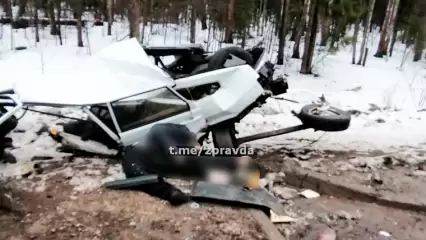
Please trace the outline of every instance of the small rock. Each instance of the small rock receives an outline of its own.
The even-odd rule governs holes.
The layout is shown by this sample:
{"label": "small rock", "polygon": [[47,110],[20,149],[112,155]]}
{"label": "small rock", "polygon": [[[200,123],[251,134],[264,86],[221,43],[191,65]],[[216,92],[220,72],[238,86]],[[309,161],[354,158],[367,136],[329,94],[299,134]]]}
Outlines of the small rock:
{"label": "small rock", "polygon": [[307,214],[306,212],[305,218],[311,220],[315,218],[314,214],[312,212],[308,212]]}
{"label": "small rock", "polygon": [[422,170],[422,171],[426,170],[426,161],[422,161],[417,164],[416,165],[417,170]]}
{"label": "small rock", "polygon": [[278,186],[276,186],[272,188],[272,192],[273,192],[275,196],[279,197],[286,200],[289,199],[291,199],[298,195],[298,191],[294,189],[286,187]]}
{"label": "small rock", "polygon": [[356,217],[349,213],[345,211],[339,211],[336,213],[339,218],[347,220],[356,220]]}
{"label": "small rock", "polygon": [[15,174],[21,176],[25,178],[28,177],[35,171],[34,167],[34,163],[26,163],[20,166],[16,169],[17,173]]}
{"label": "small rock", "polygon": [[354,165],[353,165],[349,163],[344,161],[339,161],[341,162],[336,162],[335,164],[336,168],[340,171],[345,171],[352,170],[354,169]]}
{"label": "small rock", "polygon": [[275,181],[275,180],[277,177],[277,173],[267,173],[265,177],[268,181]]}
{"label": "small rock", "polygon": [[268,180],[266,178],[262,178],[260,179],[259,180],[259,187],[263,188],[267,188],[266,187],[268,184]]}
{"label": "small rock", "polygon": [[358,167],[364,168],[367,167],[367,163],[365,159],[359,158],[356,158],[352,159],[349,161],[353,166]]}
{"label": "small rock", "polygon": [[383,185],[383,181],[380,176],[378,172],[373,171],[371,178],[372,183],[381,185],[382,183]]}
{"label": "small rock", "polygon": [[265,177],[268,182],[267,186],[269,191],[271,191],[273,187],[275,181],[277,177],[277,174],[275,173],[267,173]]}
{"label": "small rock", "polygon": [[297,157],[301,160],[305,160],[305,161],[310,159],[311,155],[310,157],[310,154],[307,154],[303,155],[298,155]]}
{"label": "small rock", "polygon": [[317,198],[320,197],[320,194],[312,190],[308,189],[305,190],[301,192],[300,191],[300,195],[304,197],[309,199],[313,198]]}
{"label": "small rock", "polygon": [[131,221],[129,225],[132,226],[136,226],[136,222],[132,221]]}
{"label": "small rock", "polygon": [[384,158],[383,156],[383,163],[385,166],[389,166],[393,165],[393,158],[389,156],[385,156]]}
{"label": "small rock", "polygon": [[383,120],[385,119],[380,118],[376,119],[376,122],[379,123],[384,123],[387,121]]}

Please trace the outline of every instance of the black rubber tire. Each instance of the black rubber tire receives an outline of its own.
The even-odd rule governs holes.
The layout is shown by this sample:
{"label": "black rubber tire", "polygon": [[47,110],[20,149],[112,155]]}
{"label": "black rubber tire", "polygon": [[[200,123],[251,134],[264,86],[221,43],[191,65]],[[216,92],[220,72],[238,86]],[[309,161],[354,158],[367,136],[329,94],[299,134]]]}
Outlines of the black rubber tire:
{"label": "black rubber tire", "polygon": [[332,107],[331,107],[326,111],[330,111],[335,114],[331,116],[325,116],[312,114],[312,111],[321,107],[320,105],[314,104],[310,104],[303,107],[297,117],[301,120],[304,125],[313,129],[323,131],[328,131],[332,132],[337,131],[343,131],[349,128],[351,119],[351,116],[349,112],[345,111]]}
{"label": "black rubber tire", "polygon": [[218,70],[219,69],[224,68],[224,64],[228,58],[232,55],[233,55],[245,61],[248,65],[253,66],[254,62],[252,57],[249,52],[248,52],[242,48],[233,46],[229,47],[226,47],[221,49],[214,53],[214,54],[209,61],[208,66],[208,71]]}
{"label": "black rubber tire", "polygon": [[213,140],[214,147],[217,148],[233,148],[238,147],[235,142],[236,138],[235,135],[234,124],[232,123],[224,123],[213,126],[211,131]]}

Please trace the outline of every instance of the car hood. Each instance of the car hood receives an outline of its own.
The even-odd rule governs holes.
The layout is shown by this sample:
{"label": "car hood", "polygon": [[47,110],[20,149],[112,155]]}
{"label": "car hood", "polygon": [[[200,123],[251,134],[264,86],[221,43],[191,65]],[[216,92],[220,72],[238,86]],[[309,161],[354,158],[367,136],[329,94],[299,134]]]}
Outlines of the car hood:
{"label": "car hood", "polygon": [[97,54],[82,61],[63,72],[49,73],[37,75],[32,74],[21,79],[29,79],[24,81],[19,81],[15,83],[13,89],[23,103],[38,105],[91,105],[104,103],[113,101],[145,92],[164,87],[173,87],[174,81],[151,61],[137,40],[135,38],[112,44],[101,51]]}

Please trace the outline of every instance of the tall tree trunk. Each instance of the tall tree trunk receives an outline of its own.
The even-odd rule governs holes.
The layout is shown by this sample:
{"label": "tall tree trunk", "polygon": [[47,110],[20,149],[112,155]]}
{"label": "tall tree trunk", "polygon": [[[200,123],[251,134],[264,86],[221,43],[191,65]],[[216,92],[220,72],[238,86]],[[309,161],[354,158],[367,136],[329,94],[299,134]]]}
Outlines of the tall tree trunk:
{"label": "tall tree trunk", "polygon": [[145,38],[145,28],[147,25],[150,14],[151,5],[151,1],[147,0],[142,0],[142,7],[143,5],[142,14],[142,20],[143,18],[142,24],[142,28],[140,37],[140,41],[142,44]]}
{"label": "tall tree trunk", "polygon": [[139,42],[140,40],[140,33],[139,29],[140,25],[141,11],[140,6],[141,8],[140,1],[141,0],[130,0],[129,22],[130,32],[130,38],[136,38]]}
{"label": "tall tree trunk", "polygon": [[40,42],[39,29],[39,22],[38,9],[39,8],[35,7],[34,12],[34,19],[35,31],[35,35],[36,43]]}
{"label": "tall tree trunk", "polygon": [[325,46],[327,45],[328,37],[329,39],[331,21],[332,11],[333,0],[329,0],[327,6],[327,7],[323,13],[323,16],[321,24],[321,39],[320,46]]}
{"label": "tall tree trunk", "polygon": [[12,0],[6,0],[4,1],[5,5],[5,12],[6,18],[11,18],[9,19],[13,20],[13,15],[12,4]]}
{"label": "tall tree trunk", "polygon": [[244,29],[243,27],[242,34],[241,48],[245,48],[246,44],[247,32],[247,28],[245,27]]}
{"label": "tall tree trunk", "polygon": [[300,13],[296,15],[296,17],[294,21],[294,23],[292,27],[292,31],[290,39],[290,41],[296,41],[298,31],[300,27],[300,23],[302,18],[303,12],[304,11],[300,11]]}
{"label": "tall tree trunk", "polygon": [[388,27],[389,27],[392,15],[392,11],[395,0],[388,0],[385,17],[381,30],[379,45],[376,53],[374,56],[378,58],[382,58],[383,56],[387,55],[387,44],[386,46],[388,35]]}
{"label": "tall tree trunk", "polygon": [[279,31],[279,37],[278,35],[279,40],[278,53],[277,60],[277,64],[279,65],[283,65],[284,61],[284,54],[285,40],[287,33],[287,22],[288,10],[289,0],[283,0],[282,5],[281,11],[282,11],[281,17],[281,21]]}
{"label": "tall tree trunk", "polygon": [[207,22],[207,17],[206,8],[208,7],[207,5],[207,1],[205,0],[197,0],[200,1],[202,3],[200,7],[197,8],[199,13],[200,14],[200,18],[202,27],[202,30],[204,30],[208,29]]}
{"label": "tall tree trunk", "polygon": [[261,30],[261,35],[265,34],[264,33],[264,29],[268,26],[266,26],[268,20],[268,16],[267,11],[268,0],[263,0],[262,15],[262,26],[260,26]]}
{"label": "tall tree trunk", "polygon": [[107,2],[107,6],[108,20],[107,31],[107,35],[110,36],[112,35],[112,27],[114,16],[113,5],[113,1],[115,0],[106,0]]}
{"label": "tall tree trunk", "polygon": [[355,64],[356,62],[356,49],[358,36],[360,28],[360,23],[358,20],[355,24],[353,37],[352,42],[352,64]]}
{"label": "tall tree trunk", "polygon": [[416,62],[421,60],[423,51],[425,47],[425,43],[423,39],[424,39],[419,33],[418,36],[416,38],[414,48],[414,56],[413,61]]}
{"label": "tall tree trunk", "polygon": [[234,18],[234,12],[235,4],[235,0],[228,0],[227,19],[227,25],[224,42],[227,43],[233,43],[233,33],[235,25]]}
{"label": "tall tree trunk", "polygon": [[195,43],[196,24],[196,12],[195,3],[194,5],[195,0],[192,0],[191,8],[190,25],[190,41],[191,43]]}
{"label": "tall tree trunk", "polygon": [[83,43],[82,30],[83,26],[82,22],[83,2],[79,1],[76,1],[76,5],[74,6],[75,10],[76,19],[77,25],[77,46],[80,47],[84,47]]}
{"label": "tall tree trunk", "polygon": [[319,5],[317,4],[317,0],[312,0],[309,12],[309,23],[308,28],[306,32],[305,40],[304,53],[302,58],[301,69],[300,73],[303,74],[312,74],[312,62],[315,46],[316,37],[318,24],[318,15]]}
{"label": "tall tree trunk", "polygon": [[386,49],[388,49],[389,45],[389,43],[392,41],[394,34],[396,39],[396,37],[397,31],[396,22],[398,14],[400,0],[394,0],[394,4],[393,6],[392,13],[389,24],[388,28],[388,33],[389,33],[386,40]]}
{"label": "tall tree trunk", "polygon": [[19,3],[18,17],[17,15],[18,19],[19,18],[23,16],[26,12],[27,2],[27,0],[20,0]]}
{"label": "tall tree trunk", "polygon": [[[51,28],[50,32],[52,36],[53,35],[58,35],[58,30],[56,21],[55,16],[54,7],[55,9],[54,0],[48,0],[47,5],[47,11],[49,19],[49,24]],[[59,22],[59,19],[58,20]]]}
{"label": "tall tree trunk", "polygon": [[389,50],[389,57],[392,57],[393,52],[395,44],[396,43],[398,30],[397,27],[394,27],[392,35],[392,38]]}
{"label": "tall tree trunk", "polygon": [[306,28],[306,21],[308,13],[309,7],[310,9],[311,0],[305,0],[304,3],[301,21],[300,20],[300,24],[298,27],[297,33],[294,46],[293,47],[293,51],[292,58],[296,58],[299,59],[300,57],[300,44],[301,38]]}
{"label": "tall tree trunk", "polygon": [[55,5],[56,5],[57,21],[56,20],[58,34],[57,34],[58,36],[60,45],[63,45],[61,29],[60,21],[61,17],[62,10],[61,7],[61,2],[57,1]]}
{"label": "tall tree trunk", "polygon": [[360,55],[358,60],[357,65],[361,65],[366,51],[366,48],[370,32],[369,31],[369,30],[371,26],[371,21],[376,0],[369,0],[369,4],[367,12],[365,21],[364,22],[363,37],[360,50]]}

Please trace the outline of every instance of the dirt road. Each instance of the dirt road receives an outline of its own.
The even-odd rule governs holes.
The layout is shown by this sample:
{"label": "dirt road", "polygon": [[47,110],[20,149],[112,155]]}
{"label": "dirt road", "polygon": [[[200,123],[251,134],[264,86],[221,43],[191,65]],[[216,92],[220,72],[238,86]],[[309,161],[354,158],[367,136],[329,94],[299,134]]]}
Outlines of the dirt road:
{"label": "dirt road", "polygon": [[[212,239],[267,239],[266,235],[247,210],[200,203],[174,208],[167,203],[138,192],[104,190],[96,186],[82,191],[78,186],[71,184],[77,177],[82,182],[92,179],[101,179],[110,169],[110,165],[92,164],[87,172],[87,159],[68,163],[56,167],[49,178],[41,177],[50,173],[45,172],[41,175],[12,181],[8,184],[16,185],[15,189],[20,189],[14,194],[23,206],[21,215],[4,211],[0,212],[0,240],[39,239],[109,239],[113,240],[126,239],[187,240]],[[289,223],[275,225],[287,239],[317,240],[319,234],[330,228],[337,233],[338,239],[373,239],[424,240],[426,225],[426,215],[422,213],[400,210],[368,203],[323,195],[319,198],[307,199],[297,196],[283,201],[289,215],[297,221]],[[264,165],[279,171],[283,168],[295,167],[281,161],[284,157],[280,151],[260,158]],[[329,159],[321,165],[321,169],[332,173],[332,167],[337,160]],[[345,177],[354,174],[351,170],[341,171],[340,175],[334,175],[348,181],[358,182],[353,179]],[[394,167],[394,169],[389,168],[383,176],[391,176],[392,172],[402,172],[401,168]],[[387,178],[383,177],[382,191],[389,191]],[[413,178],[413,186],[418,186],[424,178]],[[33,190],[43,181],[43,188],[37,192]],[[407,198],[411,197],[407,187],[403,192]],[[315,160],[311,160],[310,167],[315,166]],[[286,187],[294,189],[294,186],[282,184]],[[393,186],[399,183],[392,181]],[[360,175],[365,173],[354,171]],[[423,196],[421,192],[415,196]]]}

